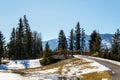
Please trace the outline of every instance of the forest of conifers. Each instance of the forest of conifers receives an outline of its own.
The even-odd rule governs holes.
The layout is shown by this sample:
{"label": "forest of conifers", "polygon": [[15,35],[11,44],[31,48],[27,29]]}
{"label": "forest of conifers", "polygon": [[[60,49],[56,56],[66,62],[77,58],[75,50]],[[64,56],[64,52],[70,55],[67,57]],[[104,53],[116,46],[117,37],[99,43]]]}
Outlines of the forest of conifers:
{"label": "forest of conifers", "polygon": [[49,46],[49,43],[47,42],[44,50],[42,44],[42,42],[41,33],[35,32],[37,31],[32,31],[30,28],[30,26],[26,17],[26,15],[24,15],[24,17],[19,19],[19,21],[18,26],[11,29],[10,40],[7,44],[4,37],[4,32],[3,34],[1,30],[0,33],[0,61],[2,58],[17,59],[34,59],[43,57],[45,59],[41,62],[48,64],[47,63],[51,62],[49,60],[50,53],[60,52],[64,52],[69,54],[69,52],[72,52],[72,55],[77,53],[74,52],[78,52],[79,54],[86,55],[96,56],[105,58],[115,60],[120,61],[120,33],[119,29],[114,33],[113,33],[114,35],[112,39],[112,46],[110,49],[106,48],[105,49],[101,48],[101,38],[100,33],[98,33],[95,29],[90,35],[89,46],[89,50],[85,50],[85,32],[84,28],[81,28],[79,22],[77,22],[75,29],[71,29],[69,37],[69,42],[67,42],[67,39],[64,33],[64,30],[60,30],[59,34],[58,35],[58,47],[54,50],[52,51]]}

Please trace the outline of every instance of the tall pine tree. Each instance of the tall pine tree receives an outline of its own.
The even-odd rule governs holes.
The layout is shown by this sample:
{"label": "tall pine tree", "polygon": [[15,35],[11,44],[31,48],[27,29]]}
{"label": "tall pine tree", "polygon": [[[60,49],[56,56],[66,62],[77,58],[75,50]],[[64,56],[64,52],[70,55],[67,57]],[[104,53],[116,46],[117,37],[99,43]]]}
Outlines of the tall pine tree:
{"label": "tall pine tree", "polygon": [[25,53],[24,57],[25,55],[25,58],[30,58],[32,56],[30,56],[32,53],[32,41],[33,43],[32,33],[30,27],[30,26],[26,17],[26,15],[24,15],[23,23],[25,28],[24,39],[24,43]]}
{"label": "tall pine tree", "polygon": [[100,33],[98,33],[94,30],[92,34],[91,33],[89,43],[90,53],[95,53],[100,51],[101,47],[101,38],[99,34]]}
{"label": "tall pine tree", "polygon": [[42,54],[43,49],[42,44],[42,40],[41,33],[39,33],[37,37],[37,42],[36,43],[37,49],[37,53],[36,58],[40,58]]}
{"label": "tall pine tree", "polygon": [[76,34],[75,38],[76,36],[75,41],[75,50],[80,52],[81,46],[80,41],[81,43],[81,30],[79,22],[78,22],[75,28],[75,36]]}
{"label": "tall pine tree", "polygon": [[69,50],[73,51],[74,45],[73,47],[74,40],[73,29],[72,29],[70,33],[69,46]]}
{"label": "tall pine tree", "polygon": [[38,32],[33,32],[33,34],[30,28],[30,26],[26,17],[26,15],[24,15],[23,21],[21,17],[18,24],[18,26],[15,30],[15,28],[13,28],[13,32],[12,30],[10,41],[8,45],[9,51],[9,57],[13,59],[31,59],[38,58],[40,57],[40,53],[42,53],[42,43],[41,34],[36,33]]}
{"label": "tall pine tree", "polygon": [[63,30],[60,30],[59,36],[58,39],[58,50],[67,50],[67,40]]}
{"label": "tall pine tree", "polygon": [[16,33],[16,49],[17,59],[23,59],[25,54],[24,43],[23,45],[24,39],[24,27],[23,23],[22,18],[20,18],[18,26]]}
{"label": "tall pine tree", "polygon": [[51,50],[50,49],[48,42],[47,42],[45,46],[45,49],[43,53],[43,59],[39,62],[43,65],[47,65],[51,63],[50,62],[49,54]]}
{"label": "tall pine tree", "polygon": [[1,57],[3,57],[5,44],[5,39],[1,31],[0,32],[0,65],[1,63]]}
{"label": "tall pine tree", "polygon": [[113,37],[112,52],[112,56],[111,54],[112,58],[112,59],[117,60],[119,60],[120,62],[120,32],[118,28],[116,33],[115,31],[115,33]]}
{"label": "tall pine tree", "polygon": [[14,27],[11,33],[10,41],[8,45],[9,51],[9,58],[15,59],[16,55],[17,57],[16,52],[16,31]]}
{"label": "tall pine tree", "polygon": [[43,50],[42,45],[42,41],[41,34],[39,34],[35,31],[34,33],[33,31],[33,42],[32,55],[30,55],[34,57],[32,58],[36,58],[39,57],[42,53]]}
{"label": "tall pine tree", "polygon": [[83,50],[85,49],[85,31],[82,27],[81,38],[81,49],[82,51],[81,51],[83,55]]}

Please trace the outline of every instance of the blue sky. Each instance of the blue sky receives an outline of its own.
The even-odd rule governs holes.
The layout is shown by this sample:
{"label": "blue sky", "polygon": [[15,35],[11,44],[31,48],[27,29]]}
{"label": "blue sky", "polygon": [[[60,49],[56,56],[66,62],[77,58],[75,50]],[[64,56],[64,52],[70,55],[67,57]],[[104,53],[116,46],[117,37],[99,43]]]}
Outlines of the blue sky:
{"label": "blue sky", "polygon": [[8,41],[13,27],[17,27],[18,25],[19,18],[26,14],[30,24],[32,31],[37,31],[38,33],[41,32],[42,34],[42,39],[45,41],[50,39],[57,38],[60,30],[63,29],[67,37],[68,35],[69,37],[70,30],[75,27],[78,21],[80,22],[81,27],[85,29],[86,34],[92,34],[90,33],[94,30],[96,30],[103,34],[104,33],[113,33],[117,30],[116,29],[120,27],[120,0],[1,0],[0,3],[0,29],[3,33],[6,38],[7,42]]}

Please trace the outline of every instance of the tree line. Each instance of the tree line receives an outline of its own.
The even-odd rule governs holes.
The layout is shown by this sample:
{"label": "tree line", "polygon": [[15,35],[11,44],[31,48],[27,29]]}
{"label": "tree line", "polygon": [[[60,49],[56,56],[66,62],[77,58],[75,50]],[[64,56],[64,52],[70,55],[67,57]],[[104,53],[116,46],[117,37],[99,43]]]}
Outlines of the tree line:
{"label": "tree line", "polygon": [[[42,40],[41,33],[37,33],[36,31],[31,32],[33,31],[30,28],[30,26],[26,17],[26,15],[24,15],[23,19],[21,18],[20,17],[18,25],[15,29],[15,26],[12,30],[9,43],[6,44],[5,41],[5,39],[3,34],[0,30],[0,61],[2,57],[6,57],[10,59],[34,59],[42,57],[45,59],[41,62],[46,64],[50,63],[49,57],[50,53],[55,52],[51,50],[49,46],[49,43],[47,42],[44,51],[42,45]],[[60,30],[59,34],[58,35],[58,46],[55,51],[61,52],[62,51],[66,52],[66,53],[70,52],[72,53],[71,55],[78,53],[79,54],[85,54],[86,52],[88,53],[87,55],[97,56],[106,58],[120,61],[120,32],[118,28],[113,37],[112,48],[110,49],[103,49],[101,46],[101,37],[99,33],[95,30],[91,33],[89,43],[89,50],[85,50],[85,32],[84,28],[81,28],[79,22],[77,22],[77,24],[75,28],[73,29],[71,29],[70,33],[69,38],[66,38],[66,36],[64,32],[64,30]]]}
{"label": "tree line", "polygon": [[[69,39],[67,39],[65,35],[64,30],[60,30],[59,34],[58,35],[58,46],[55,51],[52,51],[54,52],[52,53],[57,52],[56,55],[58,52],[59,55],[57,56],[63,55],[63,53],[65,58],[67,55],[67,54],[72,56],[74,53],[74,51],[76,51],[80,54],[82,54],[84,49],[85,49],[85,30],[82,28],[80,26],[79,22],[78,22],[75,28],[75,30],[73,29],[71,29]],[[53,61],[54,63],[53,59],[52,61],[50,57],[51,55],[51,50],[50,50],[48,42],[47,41],[44,52],[43,53],[43,60],[41,60],[41,62],[44,66],[45,65],[49,64]],[[72,54],[70,54],[71,51]]]}
{"label": "tree line", "polygon": [[114,60],[120,61],[120,31],[118,28],[117,30],[112,37],[112,47],[110,48],[103,48],[101,43],[102,39],[101,38],[100,33],[95,30],[93,30],[93,31],[90,35],[89,46],[89,50],[85,50],[85,32],[84,28],[81,28],[79,22],[78,22],[75,28],[75,30],[73,29],[71,29],[69,39],[68,37],[69,41],[67,39],[65,35],[63,30],[60,30],[60,32],[58,38],[58,51],[61,50],[63,50],[72,51],[72,55],[77,53],[80,54],[100,57]]}
{"label": "tree line", "polygon": [[75,28],[75,30],[73,29],[71,29],[69,38],[69,42],[67,39],[65,35],[63,30],[60,30],[58,37],[58,50],[71,50],[69,51],[77,50],[82,51],[79,53],[83,54],[82,53],[85,48],[85,32],[84,28],[81,28],[79,22],[78,22]]}
{"label": "tree line", "polygon": [[97,33],[95,29],[93,32],[92,34],[91,32],[89,43],[89,54],[87,55],[89,55],[105,58],[115,60],[120,61],[120,31],[118,28],[117,31],[113,34],[112,39],[112,47],[111,48],[105,47],[107,48],[102,48],[101,43],[102,40],[100,35],[98,32]]}
{"label": "tree line", "polygon": [[21,18],[20,17],[18,25],[17,27],[12,29],[11,35],[9,43],[8,42],[6,46],[5,43],[5,38],[4,38],[2,33],[0,31],[0,58],[3,57],[9,57],[11,59],[32,59],[39,58],[41,55],[43,50],[42,46],[42,42],[41,33],[37,33],[36,31],[32,32],[30,28],[30,26],[26,17],[26,15],[24,15],[23,19]]}
{"label": "tree line", "polygon": [[99,56],[109,59],[120,61],[120,30],[118,28],[117,30],[114,34],[112,38],[112,48],[110,49],[106,48],[105,50],[104,48],[104,53],[101,53],[103,54]]}

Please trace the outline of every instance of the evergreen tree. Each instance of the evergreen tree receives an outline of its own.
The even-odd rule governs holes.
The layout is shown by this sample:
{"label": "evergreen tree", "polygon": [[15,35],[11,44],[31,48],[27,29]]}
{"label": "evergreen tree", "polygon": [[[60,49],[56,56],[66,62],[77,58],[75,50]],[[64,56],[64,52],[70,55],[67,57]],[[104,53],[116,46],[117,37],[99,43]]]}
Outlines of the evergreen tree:
{"label": "evergreen tree", "polygon": [[42,41],[41,34],[36,33],[38,32],[33,32],[33,46],[32,51],[33,49],[32,53],[31,57],[32,56],[35,58],[39,57],[42,52],[43,48],[42,47]]}
{"label": "evergreen tree", "polygon": [[42,54],[43,49],[42,45],[42,41],[41,34],[40,32],[37,37],[37,43],[36,41],[37,49],[37,53],[36,58],[40,58],[40,57]]}
{"label": "evergreen tree", "polygon": [[9,49],[9,57],[13,59],[33,59],[38,58],[40,57],[40,53],[42,53],[42,43],[41,34],[36,33],[38,32],[34,32],[32,33],[31,31],[29,23],[28,25],[28,21],[27,19],[25,14],[23,20],[21,19],[23,18],[20,18],[18,26],[15,31],[15,28],[13,28],[13,32],[12,30],[10,41],[8,45]]}
{"label": "evergreen tree", "polygon": [[33,32],[33,47],[31,57],[35,58],[37,54],[37,32]]}
{"label": "evergreen tree", "polygon": [[16,32],[14,27],[11,34],[9,45],[8,43],[9,53],[9,58],[10,58],[14,59],[15,57],[16,55],[17,57],[16,52]]}
{"label": "evergreen tree", "polygon": [[83,51],[85,47],[85,31],[82,27],[81,39],[81,47],[82,53],[83,55]]}
{"label": "evergreen tree", "polygon": [[25,55],[25,51],[23,41],[24,43],[24,27],[22,19],[20,18],[19,22],[18,27],[16,30],[16,51],[17,59],[23,59]]}
{"label": "evergreen tree", "polygon": [[75,32],[76,36],[75,43],[75,50],[80,50],[81,48],[80,44],[81,45],[80,43],[81,41],[80,42],[81,38],[81,32],[80,34],[81,31],[79,22],[78,22],[76,27],[74,28],[76,29]]}
{"label": "evergreen tree", "polygon": [[43,53],[43,60],[40,61],[42,65],[46,65],[50,64],[49,52],[50,53],[51,52],[48,42],[47,42],[45,46],[45,49]]}
{"label": "evergreen tree", "polygon": [[67,50],[67,40],[63,30],[60,30],[58,41],[58,50]]}
{"label": "evergreen tree", "polygon": [[73,36],[73,28],[70,33],[70,37],[69,44],[69,50],[73,51],[73,47],[74,49],[73,45],[74,41]]}
{"label": "evergreen tree", "polygon": [[45,48],[44,52],[43,57],[48,57],[50,52],[51,52],[48,42],[47,42],[45,46]]}
{"label": "evergreen tree", "polygon": [[99,34],[100,33],[98,33],[94,30],[92,34],[91,33],[89,43],[90,53],[92,53],[99,52],[101,48],[101,38]]}
{"label": "evergreen tree", "polygon": [[69,41],[69,49],[71,53],[71,56],[73,56],[73,55],[74,43],[73,45],[74,41],[73,29],[71,29]]}
{"label": "evergreen tree", "polygon": [[28,23],[28,21],[26,17],[26,15],[24,15],[23,23],[25,28],[24,38],[24,42],[25,52],[25,56],[24,54],[25,58],[30,58],[30,56],[32,53],[32,41],[33,43],[32,33],[30,27]]}
{"label": "evergreen tree", "polygon": [[112,52],[112,59],[116,60],[120,60],[120,56],[119,58],[120,52],[120,32],[118,28],[116,33],[115,31],[115,33],[113,37]]}
{"label": "evergreen tree", "polygon": [[1,57],[3,56],[4,52],[5,40],[5,39],[1,31],[0,32],[0,65],[1,63]]}

